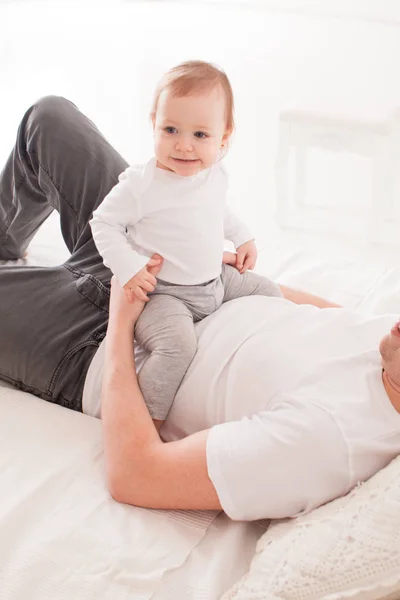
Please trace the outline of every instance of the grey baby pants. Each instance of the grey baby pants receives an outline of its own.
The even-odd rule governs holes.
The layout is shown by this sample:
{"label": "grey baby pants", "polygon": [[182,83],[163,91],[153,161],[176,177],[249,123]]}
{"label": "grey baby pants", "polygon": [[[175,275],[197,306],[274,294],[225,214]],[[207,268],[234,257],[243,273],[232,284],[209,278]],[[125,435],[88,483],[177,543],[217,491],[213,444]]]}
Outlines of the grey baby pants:
{"label": "grey baby pants", "polygon": [[170,409],[179,386],[196,352],[197,340],[194,323],[201,320],[215,311],[224,303],[239,297],[254,295],[281,296],[280,289],[275,283],[260,275],[249,271],[241,275],[235,267],[223,264],[220,278],[198,285],[175,285],[159,281],[136,325],[135,334],[136,341],[150,353],[139,374],[139,384],[151,416],[155,419],[164,420]]}

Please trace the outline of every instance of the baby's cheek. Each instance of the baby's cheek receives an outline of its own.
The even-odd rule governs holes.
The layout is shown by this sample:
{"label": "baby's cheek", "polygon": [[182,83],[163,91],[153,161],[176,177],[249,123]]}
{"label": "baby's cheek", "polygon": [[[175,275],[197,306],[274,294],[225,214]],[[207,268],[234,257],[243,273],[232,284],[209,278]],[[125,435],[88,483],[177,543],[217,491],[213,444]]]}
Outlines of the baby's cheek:
{"label": "baby's cheek", "polygon": [[207,161],[209,165],[214,164],[219,159],[219,155],[218,148],[212,147],[211,148],[207,148],[207,149],[204,154],[204,156]]}

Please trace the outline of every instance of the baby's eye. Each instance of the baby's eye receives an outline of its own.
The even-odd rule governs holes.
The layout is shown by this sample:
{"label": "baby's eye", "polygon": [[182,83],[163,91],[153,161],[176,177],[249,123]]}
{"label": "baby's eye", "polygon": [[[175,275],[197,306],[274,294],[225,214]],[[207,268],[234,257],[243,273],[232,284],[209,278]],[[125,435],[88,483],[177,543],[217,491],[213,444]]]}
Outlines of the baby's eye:
{"label": "baby's eye", "polygon": [[171,126],[168,126],[164,128],[165,132],[169,134],[173,134],[177,132],[176,128]]}
{"label": "baby's eye", "polygon": [[194,133],[195,137],[199,138],[200,139],[204,139],[208,137],[206,133],[199,131]]}

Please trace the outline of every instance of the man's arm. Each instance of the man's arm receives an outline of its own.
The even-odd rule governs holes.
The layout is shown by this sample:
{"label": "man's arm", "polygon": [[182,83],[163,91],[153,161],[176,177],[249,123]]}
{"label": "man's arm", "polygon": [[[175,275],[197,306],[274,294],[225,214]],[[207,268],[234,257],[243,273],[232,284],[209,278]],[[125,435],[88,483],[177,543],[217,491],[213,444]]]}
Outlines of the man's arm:
{"label": "man's arm", "polygon": [[[296,290],[281,284],[278,284],[284,298],[298,304],[310,304],[320,308],[342,308],[342,306],[317,296],[302,291]],[[228,264],[232,266],[236,266],[236,253],[225,251],[223,254],[223,263]]]}
{"label": "man's arm", "polygon": [[142,309],[143,305],[137,301],[133,304],[128,303],[119,284],[113,279],[111,295],[109,324],[107,333],[105,367],[103,379],[102,418],[107,479],[110,492],[116,501],[138,506],[167,509],[222,509],[214,487],[208,475],[206,453],[207,429],[176,442],[165,443],[161,441],[146,406],[137,381],[133,348],[133,334],[134,324]]}
{"label": "man's arm", "polygon": [[319,308],[342,308],[342,306],[317,296],[301,291],[290,288],[281,284],[278,284],[284,297],[285,298],[295,303],[300,304],[308,304],[313,305]]}

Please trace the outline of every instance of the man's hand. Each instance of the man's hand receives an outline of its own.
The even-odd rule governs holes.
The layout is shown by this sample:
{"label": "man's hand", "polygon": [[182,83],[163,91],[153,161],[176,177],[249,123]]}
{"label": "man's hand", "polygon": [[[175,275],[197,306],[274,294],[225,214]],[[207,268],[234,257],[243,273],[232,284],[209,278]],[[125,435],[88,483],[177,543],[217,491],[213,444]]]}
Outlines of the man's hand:
{"label": "man's hand", "polygon": [[[111,293],[109,311],[109,320],[115,322],[121,319],[124,324],[129,323],[135,324],[145,305],[145,302],[133,295],[133,301],[130,301],[127,297],[125,286],[122,288],[114,276],[111,281]],[[163,259],[159,255],[154,254],[146,267],[150,275],[154,278],[156,277],[162,266]],[[152,266],[149,265],[151,261]]]}
{"label": "man's hand", "polygon": [[237,248],[236,268],[241,274],[245,273],[248,269],[253,270],[255,266],[258,254],[256,246],[253,240],[250,240]]}
{"label": "man's hand", "polygon": [[133,303],[136,298],[143,302],[148,302],[149,299],[147,295],[148,292],[153,292],[155,288],[157,281],[151,269],[154,267],[158,267],[157,272],[158,273],[161,267],[159,267],[161,258],[160,256],[155,254],[150,258],[149,262],[124,285],[125,296],[129,303]]}

